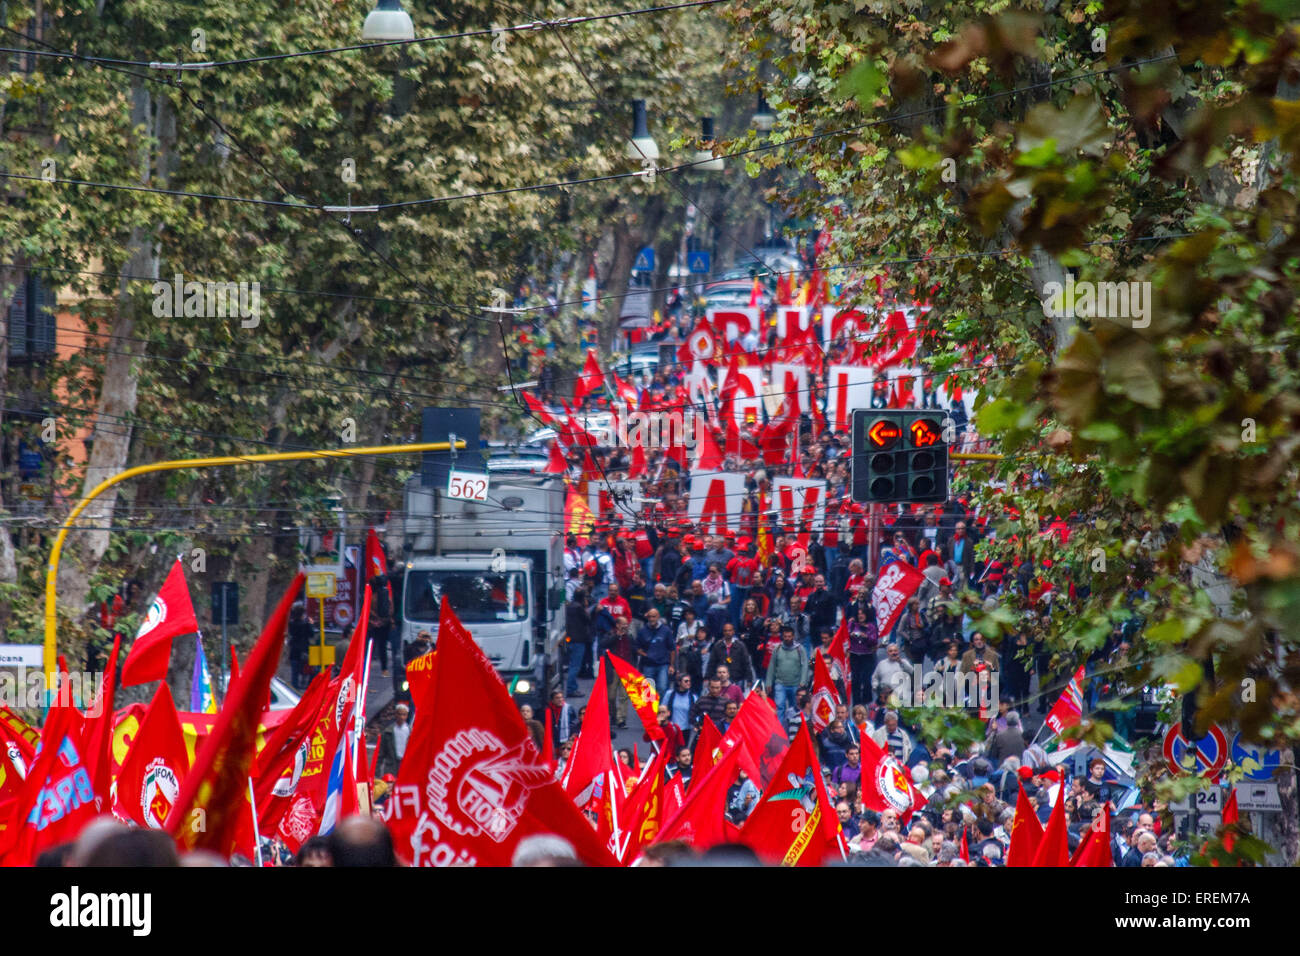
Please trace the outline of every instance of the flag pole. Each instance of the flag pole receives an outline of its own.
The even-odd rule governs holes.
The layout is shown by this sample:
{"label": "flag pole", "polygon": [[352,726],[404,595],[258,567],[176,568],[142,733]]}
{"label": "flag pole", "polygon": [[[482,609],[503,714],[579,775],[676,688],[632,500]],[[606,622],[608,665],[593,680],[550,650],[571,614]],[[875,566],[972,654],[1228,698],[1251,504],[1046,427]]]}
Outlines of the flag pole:
{"label": "flag pole", "polygon": [[258,825],[258,820],[253,781],[251,775],[248,779],[250,806],[254,836],[254,845],[256,865],[260,868],[263,864],[260,842],[260,835]]}
{"label": "flag pole", "polygon": [[[372,663],[373,642],[366,632],[367,645],[365,655],[364,672],[355,714],[354,728],[353,759],[354,767],[358,765],[358,755],[360,742],[364,735],[364,728],[365,706],[370,676],[370,671]],[[395,660],[393,666],[396,671]]]}

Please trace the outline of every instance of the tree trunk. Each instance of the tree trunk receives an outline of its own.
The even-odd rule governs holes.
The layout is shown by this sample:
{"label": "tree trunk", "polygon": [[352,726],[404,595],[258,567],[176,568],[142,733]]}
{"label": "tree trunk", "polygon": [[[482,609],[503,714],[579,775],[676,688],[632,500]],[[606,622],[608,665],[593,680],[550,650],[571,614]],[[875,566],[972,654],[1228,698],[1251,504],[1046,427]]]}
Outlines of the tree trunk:
{"label": "tree trunk", "polygon": [[[0,583],[11,584],[17,582],[17,569],[13,540],[7,525],[0,525]],[[8,318],[11,299],[6,296],[0,296],[0,394],[8,395]],[[0,270],[0,288],[17,290],[18,283],[25,281],[24,270],[10,267]],[[0,634],[4,633],[10,610],[9,602],[2,602],[0,606]],[[0,518],[8,515],[4,502],[2,488],[0,488]],[[0,405],[0,426],[3,426],[3,407]]]}
{"label": "tree trunk", "polygon": [[[135,340],[137,310],[125,279],[120,285],[117,312],[112,322],[89,458],[83,486],[83,495],[108,478],[124,470],[128,460],[132,431],[128,420],[137,408],[138,369],[135,360],[145,352],[142,345]],[[92,526],[92,530],[72,530],[59,573],[59,595],[78,617],[85,611],[92,578],[107,547],[118,490],[112,488],[100,496],[80,516],[77,523]],[[140,183],[149,184],[155,166],[164,185],[175,139],[174,119],[169,101],[161,97],[152,101],[142,81],[136,80],[132,88],[132,125],[145,128],[144,140],[156,139],[159,144],[157,157],[144,153],[141,158]],[[125,274],[158,278],[159,258],[151,236],[141,226],[133,229],[127,244],[129,256],[122,269]]]}

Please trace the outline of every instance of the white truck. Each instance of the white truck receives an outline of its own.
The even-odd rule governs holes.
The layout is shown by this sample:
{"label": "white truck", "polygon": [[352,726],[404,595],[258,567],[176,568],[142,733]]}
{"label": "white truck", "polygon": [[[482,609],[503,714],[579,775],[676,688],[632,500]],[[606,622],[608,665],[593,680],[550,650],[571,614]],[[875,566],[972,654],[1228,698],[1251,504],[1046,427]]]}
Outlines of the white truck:
{"label": "white truck", "polygon": [[416,475],[405,488],[406,532],[401,614],[403,642],[413,641],[420,631],[430,631],[436,643],[440,602],[444,595],[520,703],[532,703],[539,714],[553,688],[559,687],[564,635],[563,532],[564,484],[555,476],[493,475],[486,503],[449,498],[442,489],[422,485]]}

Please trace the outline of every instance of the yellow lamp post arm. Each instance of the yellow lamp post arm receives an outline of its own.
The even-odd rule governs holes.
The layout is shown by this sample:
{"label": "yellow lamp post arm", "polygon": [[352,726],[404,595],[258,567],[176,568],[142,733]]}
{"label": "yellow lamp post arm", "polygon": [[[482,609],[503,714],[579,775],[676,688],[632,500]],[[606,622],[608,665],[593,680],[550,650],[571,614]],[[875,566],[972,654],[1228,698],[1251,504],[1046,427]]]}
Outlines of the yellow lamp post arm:
{"label": "yellow lamp post arm", "polygon": [[[155,472],[307,460],[317,460],[451,450],[452,444],[440,442],[376,446],[342,449],[326,449],[162,461],[129,468],[102,481],[77,502],[58,531],[51,550],[45,590],[44,639],[44,665],[47,692],[55,688],[57,660],[56,636],[57,616],[57,576],[63,544],[77,517],[104,491],[128,479]],[[454,443],[457,450],[466,447],[462,439]]]}

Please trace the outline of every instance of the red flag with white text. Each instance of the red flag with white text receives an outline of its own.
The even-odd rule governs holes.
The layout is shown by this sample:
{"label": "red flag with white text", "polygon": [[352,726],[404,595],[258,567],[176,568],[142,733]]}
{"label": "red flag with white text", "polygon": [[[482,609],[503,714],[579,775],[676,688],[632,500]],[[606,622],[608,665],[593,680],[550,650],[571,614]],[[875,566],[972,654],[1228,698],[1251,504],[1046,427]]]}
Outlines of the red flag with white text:
{"label": "red flag with white text", "polygon": [[439,624],[438,665],[425,697],[414,701],[415,719],[394,790],[383,806],[383,818],[392,833],[398,858],[406,864],[425,866],[473,865],[508,866],[521,838],[550,833],[568,840],[587,865],[617,865],[613,857],[567,795],[537,751],[530,734],[499,675],[468,632],[452,615],[449,623]]}
{"label": "red flag with white text", "polygon": [[872,592],[872,602],[875,610],[878,629],[882,639],[889,634],[905,608],[909,598],[917,592],[925,579],[924,575],[910,564],[902,561],[892,561],[881,570]]}
{"label": "red flag with white text", "polygon": [[1080,666],[1046,717],[1044,723],[1057,737],[1067,729],[1080,724],[1082,717],[1082,693],[1081,686],[1085,672],[1085,666]]}

